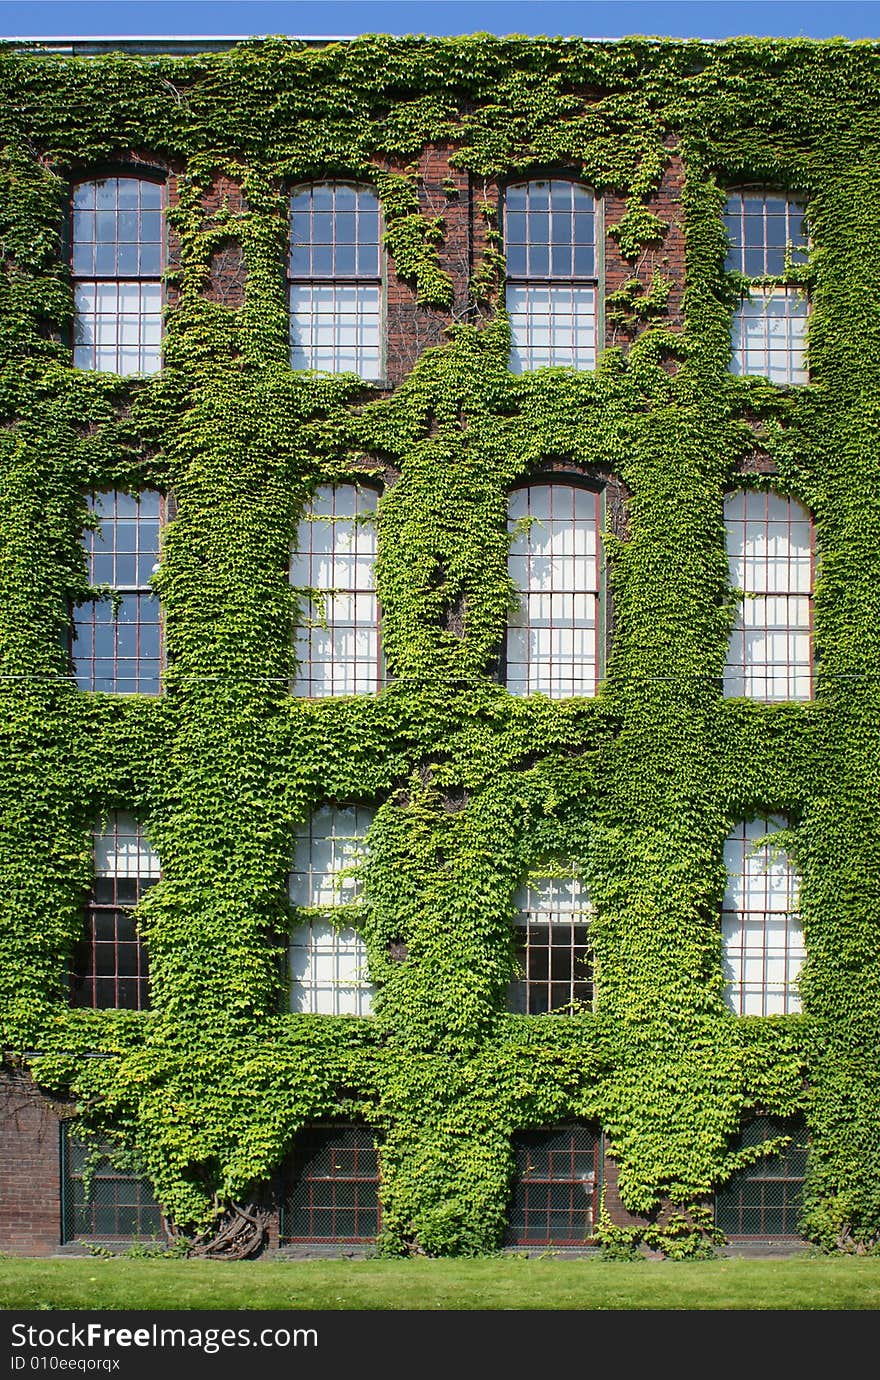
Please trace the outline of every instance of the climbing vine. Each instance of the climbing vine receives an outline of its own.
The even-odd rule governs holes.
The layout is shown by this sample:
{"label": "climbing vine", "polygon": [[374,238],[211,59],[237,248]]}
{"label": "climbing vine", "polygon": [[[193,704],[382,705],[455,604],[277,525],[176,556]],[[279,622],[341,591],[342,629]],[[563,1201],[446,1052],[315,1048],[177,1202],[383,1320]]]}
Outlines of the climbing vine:
{"label": "climbing vine", "polygon": [[[744,1116],[806,1114],[812,1140],[804,1228],[825,1248],[870,1250],[880,1237],[880,830],[880,412],[880,47],[863,43],[739,40],[722,44],[502,39],[480,36],[445,40],[370,38],[318,46],[272,38],[197,57],[71,56],[0,51],[0,860],[0,1016],[3,1047],[54,1095],[69,1098],[81,1131],[117,1142],[148,1177],[177,1231],[227,1252],[253,1208],[304,1123],[354,1115],[375,1127],[382,1157],[383,1250],[472,1253],[496,1249],[503,1235],[515,1130],[585,1117],[605,1127],[633,1226],[605,1225],[610,1251],[642,1241],[676,1255],[699,1253],[714,1236],[705,1201],[745,1160],[733,1143]],[[506,570],[506,495],[515,482],[559,464],[592,477],[614,474],[629,494],[625,527],[605,534],[615,618],[606,678],[594,699],[513,698],[496,679],[512,591]],[[334,175],[372,183],[383,206],[391,275],[406,287],[427,345],[393,388],[289,369],[284,276],[288,188]],[[503,180],[549,169],[573,171],[620,209],[607,228],[623,269],[606,305],[616,341],[591,372],[510,373],[497,202]],[[174,175],[163,372],[138,381],[71,368],[72,297],[63,243],[70,178],[134,163]],[[722,493],[733,484],[775,483],[814,511],[821,561],[815,595],[816,699],[773,705],[721,697],[721,676],[735,605],[724,552]],[[317,484],[380,478],[378,586],[389,680],[381,694],[305,702],[290,695],[297,600],[286,571],[299,519]],[[82,538],[89,490],[174,491],[159,574],[168,662],[162,696],[84,694],[71,683],[66,649],[71,605],[89,598]],[[370,1019],[286,1014],[281,955],[292,920],[285,888],[295,824],[325,802],[376,805],[360,911],[377,998]],[[809,196],[810,385],[792,390],[729,374],[731,313],[741,284],[724,272],[724,189],[761,182]],[[719,921],[725,835],[742,815],[777,812],[791,817],[807,952],[801,1016],[737,1018],[724,1008]],[[138,909],[150,957],[150,1012],[70,1010],[64,973],[81,928],[94,822],[113,808],[138,812],[162,861],[162,877]],[[591,891],[597,1009],[533,1018],[506,1013],[514,890],[538,863],[575,865]],[[463,177],[472,185],[475,253],[466,283],[448,238]],[[444,206],[428,202],[419,161],[429,147],[450,151]],[[244,300],[224,302],[215,273],[230,245],[244,257]]]}

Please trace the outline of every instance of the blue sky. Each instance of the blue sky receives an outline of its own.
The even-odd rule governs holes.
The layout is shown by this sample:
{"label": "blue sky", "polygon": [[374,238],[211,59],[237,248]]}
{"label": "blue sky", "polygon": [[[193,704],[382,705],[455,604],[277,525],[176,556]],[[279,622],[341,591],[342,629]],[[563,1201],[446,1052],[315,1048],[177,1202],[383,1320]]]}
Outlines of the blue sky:
{"label": "blue sky", "polygon": [[303,36],[348,36],[369,32],[449,34],[473,32],[580,35],[607,39],[637,33],[683,37],[721,38],[739,34],[880,39],[880,0],[667,0],[319,0],[28,0],[0,0],[0,37],[171,36],[217,36],[280,33]]}

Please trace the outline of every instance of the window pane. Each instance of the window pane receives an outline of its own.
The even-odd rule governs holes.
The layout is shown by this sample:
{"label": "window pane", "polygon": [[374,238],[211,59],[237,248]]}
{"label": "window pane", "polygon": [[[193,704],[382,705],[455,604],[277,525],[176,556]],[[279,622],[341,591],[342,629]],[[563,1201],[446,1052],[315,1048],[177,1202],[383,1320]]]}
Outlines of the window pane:
{"label": "window pane", "polygon": [[573,872],[568,876],[533,879],[519,888],[515,897],[517,958],[521,974],[512,983],[508,995],[509,1009],[526,1014],[542,1014],[550,1011],[592,1004],[593,996],[591,953],[588,936],[588,925],[592,910],[586,887]]}
{"label": "window pane", "polygon": [[507,568],[519,594],[519,605],[510,617],[506,647],[506,685],[513,694],[541,692],[555,698],[596,694],[599,673],[599,494],[562,483],[527,485],[510,496],[509,527],[513,532]]}
{"label": "window pane", "polygon": [[796,910],[798,878],[786,854],[764,838],[788,824],[782,817],[763,817],[740,823],[727,838],[724,850],[727,885],[722,906],[722,936],[725,983],[725,998],[730,1008],[739,1014],[784,1014],[801,1010],[795,981],[805,959],[803,936]]}
{"label": "window pane", "polygon": [[800,197],[757,191],[746,193],[733,193],[728,197],[723,220],[730,241],[725,266],[728,271],[739,271],[750,277],[779,276],[785,271],[786,247],[789,251],[791,263],[806,262],[807,230],[805,219],[805,201]]}
{"label": "window pane", "polygon": [[551,365],[587,369],[595,368],[597,340],[596,288],[580,286],[536,286],[507,283],[506,304],[511,330],[510,368],[515,373]]}
{"label": "window pane", "polygon": [[749,491],[728,497],[724,506],[730,584],[745,593],[731,637],[724,675],[724,693],[766,700],[789,700],[809,698],[812,693],[811,608],[813,568],[811,514],[795,500],[765,491]]}
{"label": "window pane", "polygon": [[99,524],[84,534],[88,579],[91,585],[109,585],[118,597],[98,599],[75,608],[72,650],[73,669],[77,684],[81,689],[158,694],[161,668],[161,631],[159,603],[148,582],[158,565],[162,496],[149,491],[135,497],[117,491],[90,496],[89,507]]}
{"label": "window pane", "polygon": [[351,925],[349,912],[336,923],[331,919],[341,906],[358,905],[360,885],[352,871],[365,856],[365,839],[375,812],[365,807],[322,807],[297,829],[289,888],[291,904],[305,913],[292,931],[290,945],[290,1010],[336,1015],[347,1014],[363,1016],[371,1011],[373,989],[369,983],[366,950],[361,936]]}
{"label": "window pane", "polygon": [[344,485],[319,487],[298,526],[297,549],[291,559],[290,580],[301,592],[301,613],[296,635],[297,674],[293,693],[315,698],[342,694],[375,693],[381,686],[378,603],[375,595],[376,521],[362,520],[375,512],[378,497],[373,490]]}
{"label": "window pane", "polygon": [[93,837],[94,883],[86,905],[85,934],[73,960],[71,976],[71,1005],[101,1008],[145,1009],[148,1005],[147,953],[139,939],[130,909],[160,876],[160,864],[141,824],[133,814],[117,811],[110,814],[106,827],[95,830]]}

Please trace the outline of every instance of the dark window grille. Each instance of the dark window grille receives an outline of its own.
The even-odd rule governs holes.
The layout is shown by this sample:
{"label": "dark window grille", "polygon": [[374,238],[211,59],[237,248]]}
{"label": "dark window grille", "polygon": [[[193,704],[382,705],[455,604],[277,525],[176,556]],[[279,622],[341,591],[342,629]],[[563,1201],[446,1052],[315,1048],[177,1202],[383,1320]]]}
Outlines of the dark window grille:
{"label": "dark window grille", "polygon": [[135,495],[114,491],[89,496],[89,510],[99,521],[84,534],[89,583],[94,586],[108,586],[112,594],[89,601],[73,610],[72,664],[77,685],[84,690],[123,693],[159,694],[163,654],[160,603],[149,582],[158,565],[161,529],[166,517],[167,499],[152,490]]}
{"label": "dark window grille", "polygon": [[[732,372],[739,375],[758,373],[779,384],[802,384],[808,381],[805,349],[808,308],[806,297],[796,285],[756,285],[744,298],[734,315]],[[729,271],[737,271],[754,280],[785,275],[807,263],[808,249],[804,200],[758,189],[729,195],[723,216],[729,242],[725,267]]]}
{"label": "dark window grille", "polygon": [[600,1186],[600,1134],[586,1125],[572,1124],[548,1129],[524,1131],[515,1136],[513,1142],[515,1170],[508,1222],[507,1244],[526,1246],[580,1246],[594,1237]]}
{"label": "dark window grille", "polygon": [[723,848],[727,880],[722,909],[722,931],[726,1003],[738,1014],[758,1015],[785,1014],[801,1010],[796,981],[806,956],[802,929],[797,910],[798,875],[786,854],[772,843],[772,834],[789,827],[789,821],[783,816],[762,816],[740,823],[730,832]]}
{"label": "dark window grille", "polygon": [[62,1133],[62,1239],[66,1242],[82,1238],[101,1239],[144,1237],[164,1237],[165,1233],[161,1209],[147,1180],[130,1171],[114,1168],[109,1151],[99,1159],[87,1179],[86,1168],[89,1155],[87,1146]]}
{"label": "dark window grille", "polygon": [[135,816],[115,811],[110,817],[106,829],[96,831],[94,837],[95,879],[86,906],[86,933],[73,958],[71,980],[71,1005],[78,1007],[143,1010],[149,1006],[147,954],[137,932],[133,910],[145,892],[159,877],[159,861]]}
{"label": "dark window grille", "polygon": [[578,183],[564,179],[540,180],[510,185],[504,196],[504,239],[507,277],[506,306],[511,328],[510,368],[516,373],[548,365],[565,365],[587,370],[595,367],[598,338],[598,285],[596,243],[597,208],[593,194]]}
{"label": "dark window grille", "polygon": [[371,1129],[349,1123],[304,1128],[297,1136],[293,1150],[283,1168],[280,1222],[281,1244],[297,1242],[371,1242],[377,1237],[380,1221],[378,1156]]}
{"label": "dark window grille", "polygon": [[593,1004],[592,954],[589,937],[588,917],[591,910],[588,894],[577,877],[535,879],[518,890],[516,897],[516,954],[521,974],[510,986],[509,1009],[524,1014],[539,1014]]}
{"label": "dark window grille", "polygon": [[724,695],[742,695],[763,700],[809,699],[812,694],[812,594],[814,571],[814,536],[811,512],[796,500],[768,491],[737,490],[725,497],[725,525],[730,585],[744,593],[729,643],[724,676]]}
{"label": "dark window grille", "polygon": [[368,380],[378,380],[382,374],[381,322],[382,307],[380,207],[374,190],[340,182],[306,186],[292,194],[290,208],[289,289],[291,364],[294,369],[312,368],[333,372],[353,371]]}
{"label": "dark window grille", "polygon": [[290,563],[290,581],[301,597],[302,610],[294,641],[298,670],[292,692],[312,698],[376,692],[382,685],[382,658],[379,631],[379,609],[375,586],[374,566],[377,553],[377,532],[374,516],[379,498],[374,490],[350,485],[324,486],[318,487],[299,524],[296,547]]}
{"label": "dark window grille", "polygon": [[808,1143],[804,1122],[799,1118],[786,1121],[759,1116],[746,1123],[733,1149],[746,1148],[783,1135],[791,1135],[790,1145],[778,1154],[765,1157],[735,1174],[715,1195],[715,1216],[717,1226],[729,1237],[797,1237],[800,1233],[800,1220],[803,1209],[803,1189],[806,1172]]}
{"label": "dark window grille", "polygon": [[600,589],[599,544],[601,494],[596,491],[564,482],[538,482],[512,491],[508,506],[508,525],[513,534],[508,557],[508,573],[520,599],[509,619],[505,651],[505,682],[510,693],[524,695],[540,692],[554,698],[596,694],[600,671]]}
{"label": "dark window grille", "polygon": [[107,371],[123,375],[155,373],[161,368],[163,237],[163,188],[157,183],[140,178],[118,177],[78,183],[73,191],[71,272],[74,280],[74,363],[77,368]]}

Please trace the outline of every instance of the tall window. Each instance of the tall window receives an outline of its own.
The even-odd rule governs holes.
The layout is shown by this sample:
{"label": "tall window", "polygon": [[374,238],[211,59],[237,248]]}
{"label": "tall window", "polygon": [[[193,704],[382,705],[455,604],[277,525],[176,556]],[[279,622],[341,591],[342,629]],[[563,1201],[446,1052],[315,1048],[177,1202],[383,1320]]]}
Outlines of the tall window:
{"label": "tall window", "polygon": [[530,484],[511,493],[507,512],[512,536],[507,571],[520,596],[518,607],[511,616],[506,639],[506,684],[511,693],[522,695],[540,692],[554,698],[596,694],[599,671],[600,586],[598,552],[600,517],[600,494],[581,487],[557,482]]}
{"label": "tall window", "polygon": [[374,516],[379,496],[371,489],[342,485],[318,487],[299,525],[296,550],[290,564],[290,581],[302,597],[302,616],[296,632],[295,651],[298,667],[293,693],[315,698],[377,691],[381,681],[378,605],[374,580],[377,538]]}
{"label": "tall window", "polygon": [[115,491],[91,496],[88,504],[95,521],[85,535],[89,584],[107,588],[107,592],[74,610],[73,669],[77,685],[82,689],[123,693],[159,693],[162,661],[162,644],[159,602],[149,583],[158,565],[160,532],[166,511],[166,501],[160,494],[148,491],[135,496]]}
{"label": "tall window", "polygon": [[148,977],[146,952],[136,930],[133,910],[147,889],[160,878],[159,858],[150,845],[142,826],[131,813],[112,812],[106,828],[94,831],[94,882],[86,907],[86,931],[84,940],[74,957],[71,998],[74,1007],[145,1009],[148,1005]]}
{"label": "tall window", "polygon": [[593,983],[589,937],[590,900],[583,884],[576,876],[540,878],[520,887],[515,898],[517,957],[521,975],[510,985],[509,1009],[527,1014],[539,1014],[593,1003]]}
{"label": "tall window", "polygon": [[297,369],[309,368],[333,372],[353,371],[369,381],[382,377],[381,323],[382,299],[379,202],[373,189],[341,183],[327,183],[302,187],[291,196],[289,275],[291,366]]}
{"label": "tall window", "polygon": [[726,1003],[736,1014],[753,1015],[785,1014],[801,1010],[795,981],[806,957],[800,920],[796,912],[798,877],[788,857],[767,837],[788,825],[784,818],[766,816],[738,824],[728,837],[723,850],[727,879],[722,911],[722,937]]}
{"label": "tall window", "polygon": [[787,1147],[775,1155],[764,1157],[733,1174],[730,1180],[717,1191],[715,1198],[715,1218],[717,1226],[729,1237],[799,1237],[808,1149],[806,1128],[801,1117],[785,1121],[758,1115],[745,1124],[733,1148],[737,1150],[758,1145],[784,1135],[792,1137]]}
{"label": "tall window", "polygon": [[596,1130],[584,1125],[573,1124],[518,1133],[513,1142],[515,1172],[508,1221],[508,1243],[519,1245],[581,1245],[594,1236],[600,1192],[600,1137]]}
{"label": "tall window", "polygon": [[360,898],[358,881],[351,871],[364,857],[364,840],[373,819],[373,811],[362,807],[341,808],[323,807],[297,830],[289,889],[290,901],[299,914],[290,940],[290,1005],[292,1011],[340,1015],[366,1015],[370,1013],[373,991],[368,981],[366,948],[355,924],[359,918]]}
{"label": "tall window", "polygon": [[161,366],[163,239],[162,212],[163,189],[159,184],[139,178],[118,177],[78,183],[73,190],[72,271],[74,282],[74,363],[77,368],[107,371],[123,375],[156,373]]}
{"label": "tall window", "polygon": [[724,695],[743,696],[769,701],[807,699],[812,695],[812,636],[813,528],[810,512],[796,501],[768,491],[738,490],[725,497],[725,523],[730,585],[744,594],[729,644],[724,677]]}
{"label": "tall window", "polygon": [[597,214],[595,197],[588,189],[568,179],[533,180],[507,187],[504,200],[504,238],[507,277],[506,306],[511,328],[510,368],[516,373],[548,365],[563,365],[581,369],[594,369],[596,361],[598,330]]}
{"label": "tall window", "polygon": [[806,296],[796,281],[799,266],[807,263],[807,246],[804,201],[795,197],[758,190],[732,193],[727,201],[723,220],[730,240],[725,269],[742,273],[754,283],[736,311],[733,326],[733,358],[731,367],[734,374],[759,374],[779,384],[800,384],[808,382],[805,350],[808,307]]}
{"label": "tall window", "polygon": [[148,1238],[165,1237],[162,1212],[148,1181],[131,1171],[115,1167],[111,1145],[96,1161],[88,1146],[63,1133],[61,1142],[62,1166],[62,1201],[63,1211],[62,1236],[64,1243],[84,1237],[103,1239],[142,1237]]}
{"label": "tall window", "polygon": [[378,1155],[371,1130],[366,1126],[348,1123],[306,1127],[297,1135],[294,1150],[283,1167],[279,1232],[281,1244],[296,1242],[366,1242],[374,1240],[378,1233],[380,1216]]}

